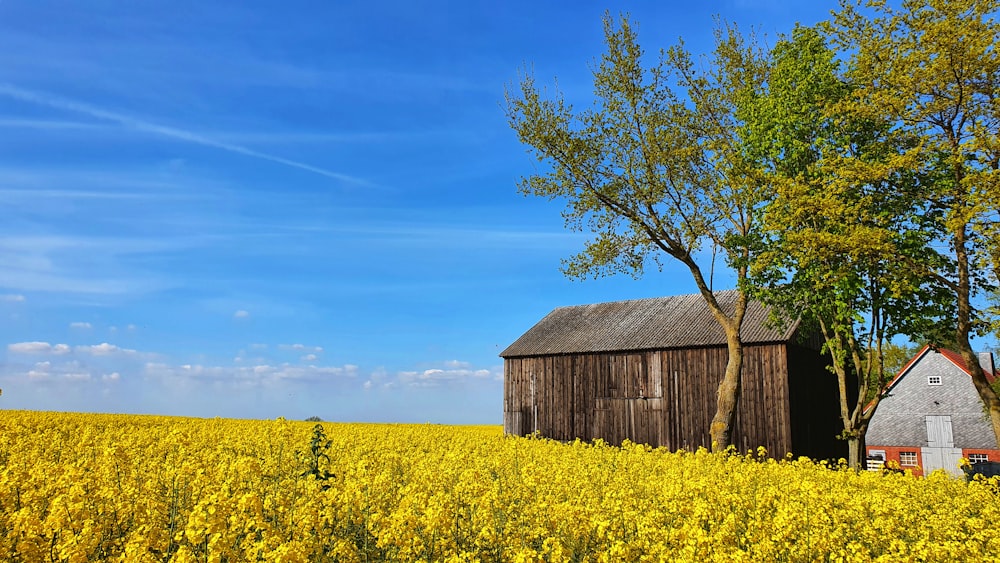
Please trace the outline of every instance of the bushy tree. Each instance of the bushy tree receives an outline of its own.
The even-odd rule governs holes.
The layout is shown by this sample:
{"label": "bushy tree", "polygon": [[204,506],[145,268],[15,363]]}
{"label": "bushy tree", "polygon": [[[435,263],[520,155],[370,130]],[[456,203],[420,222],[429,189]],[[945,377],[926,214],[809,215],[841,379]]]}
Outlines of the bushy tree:
{"label": "bushy tree", "polygon": [[[749,268],[761,250],[760,209],[772,196],[771,187],[744,145],[742,103],[767,83],[767,56],[752,38],[744,37],[734,25],[718,24],[714,52],[697,62],[681,43],[661,52],[655,63],[647,66],[632,22],[604,16],[606,51],[594,71],[595,100],[592,106],[576,111],[558,91],[541,91],[530,73],[506,93],[508,121],[519,137],[548,168],[520,180],[521,193],[567,202],[564,216],[569,227],[594,233],[582,251],[565,262],[564,273],[575,278],[623,272],[636,277],[663,259],[674,259],[686,267],[709,309],[726,334],[729,360],[718,390],[717,409],[710,426],[713,449],[724,449],[729,445],[740,389],[743,349],[740,332],[747,305],[747,293],[743,289]],[[720,254],[737,279],[740,290],[734,308],[724,308],[715,297],[711,266],[707,269],[695,257],[707,249]]]}
{"label": "bushy tree", "polygon": [[985,299],[996,287],[1000,245],[997,223],[1000,188],[1000,58],[996,46],[1000,40],[1000,27],[994,19],[1000,5],[997,0],[904,0],[898,8],[880,0],[866,3],[844,0],[829,27],[839,47],[851,56],[846,76],[854,87],[849,103],[841,104],[845,114],[890,122],[895,129],[914,136],[917,142],[887,166],[910,169],[920,175],[919,192],[913,196],[925,205],[922,227],[938,239],[938,248],[923,259],[901,259],[901,266],[922,273],[950,295],[949,313],[936,318],[937,323],[926,331],[930,340],[950,339],[970,370],[973,382],[990,415],[996,438],[1000,443],[1000,398],[989,384],[971,345],[971,338],[986,331],[997,318],[991,316]]}
{"label": "bushy tree", "polygon": [[909,168],[887,166],[912,146],[913,137],[894,130],[888,120],[844,114],[838,109],[853,95],[853,86],[845,80],[835,53],[817,29],[797,26],[789,37],[778,42],[772,52],[774,65],[768,90],[750,104],[748,112],[756,117],[750,146],[769,163],[776,195],[764,211],[764,228],[770,244],[753,271],[757,294],[783,312],[819,329],[838,381],[842,438],[848,441],[848,462],[854,469],[863,466],[864,437],[887,381],[884,351],[893,336],[916,330],[916,325],[942,298],[934,295],[923,276],[899,265],[903,259],[920,259],[931,241],[916,221],[922,210],[912,197],[916,178]]}

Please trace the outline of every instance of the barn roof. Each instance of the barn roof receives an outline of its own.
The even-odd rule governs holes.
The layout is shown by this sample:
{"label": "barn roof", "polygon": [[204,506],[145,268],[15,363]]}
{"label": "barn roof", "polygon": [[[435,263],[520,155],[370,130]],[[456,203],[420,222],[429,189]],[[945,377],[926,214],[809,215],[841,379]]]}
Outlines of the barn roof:
{"label": "barn roof", "polygon": [[[576,353],[646,350],[726,345],[725,334],[700,294],[676,296],[562,307],[555,309],[499,354],[503,358]],[[750,302],[742,329],[743,343],[752,344],[790,341],[797,327],[797,322],[785,327],[775,327],[770,324],[768,310],[758,302]],[[738,294],[736,290],[716,292],[716,298],[725,310],[732,311]]]}

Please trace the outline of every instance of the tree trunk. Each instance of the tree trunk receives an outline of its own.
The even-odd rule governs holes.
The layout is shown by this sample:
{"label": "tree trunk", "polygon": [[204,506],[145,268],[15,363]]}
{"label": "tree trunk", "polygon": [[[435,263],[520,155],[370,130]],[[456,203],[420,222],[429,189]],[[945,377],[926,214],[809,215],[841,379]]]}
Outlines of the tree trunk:
{"label": "tree trunk", "polygon": [[972,288],[969,257],[967,246],[968,235],[965,226],[960,226],[954,233],[953,245],[956,257],[956,267],[958,275],[956,343],[959,352],[966,364],[975,387],[989,414],[996,442],[1000,447],[1000,399],[990,385],[975,353],[971,348],[970,337],[972,333],[972,307],[971,302]]}
{"label": "tree trunk", "polygon": [[979,362],[979,358],[972,349],[967,340],[963,341],[959,340],[958,345],[959,351],[969,370],[972,381],[989,415],[996,442],[1000,447],[1000,398],[990,385]]}
{"label": "tree trunk", "polygon": [[723,324],[727,338],[728,359],[725,374],[717,390],[717,409],[710,426],[710,434],[713,452],[720,452],[725,450],[731,445],[732,429],[735,419],[737,404],[741,388],[741,376],[743,360],[743,347],[739,332],[739,325]]}
{"label": "tree trunk", "polygon": [[864,441],[855,435],[847,437],[848,453],[848,466],[853,470],[857,471],[865,469],[863,464],[864,458]]}

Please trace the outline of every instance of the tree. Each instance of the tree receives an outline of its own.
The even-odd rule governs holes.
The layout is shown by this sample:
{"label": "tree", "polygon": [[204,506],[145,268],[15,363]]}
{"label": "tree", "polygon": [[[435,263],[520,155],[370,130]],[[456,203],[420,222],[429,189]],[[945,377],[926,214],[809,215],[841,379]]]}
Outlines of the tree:
{"label": "tree", "polygon": [[863,468],[864,437],[887,380],[884,351],[892,336],[911,331],[939,299],[926,285],[925,278],[897,265],[901,257],[917,259],[925,254],[930,238],[914,221],[920,211],[909,194],[915,183],[914,175],[898,165],[913,139],[892,129],[887,121],[867,116],[845,115],[838,108],[853,93],[851,84],[843,80],[839,62],[817,29],[796,26],[790,38],[778,42],[772,52],[773,66],[768,90],[750,104],[755,120],[750,146],[769,163],[777,195],[764,212],[764,228],[770,238],[768,248],[755,265],[754,274],[763,299],[787,314],[818,327],[838,382],[842,436],[847,442],[849,467]]}
{"label": "tree", "polygon": [[941,244],[940,260],[906,262],[907,266],[929,277],[952,296],[951,312],[938,318],[937,332],[951,332],[956,347],[970,371],[975,386],[988,411],[996,438],[1000,443],[1000,398],[990,386],[971,346],[971,337],[986,330],[992,320],[982,302],[996,287],[994,273],[1000,252],[997,228],[997,206],[1000,202],[1000,89],[1000,55],[997,51],[1000,27],[992,18],[1000,6],[999,0],[904,0],[898,10],[881,1],[869,3],[869,10],[859,2],[843,1],[830,27],[839,46],[852,55],[847,76],[856,87],[850,104],[843,106],[850,114],[887,120],[919,140],[906,154],[924,179],[919,196],[926,205],[925,227],[935,232]]}
{"label": "tree", "polygon": [[917,345],[896,344],[892,342],[888,342],[882,347],[883,357],[883,379],[889,381],[899,373],[923,346]]}
{"label": "tree", "polygon": [[[745,39],[733,25],[717,25],[715,49],[702,68],[680,44],[660,53],[657,63],[646,69],[633,25],[624,16],[617,22],[608,14],[603,20],[607,50],[593,74],[596,98],[592,107],[577,113],[558,90],[547,99],[530,74],[523,76],[517,88],[508,90],[505,103],[509,122],[519,137],[549,169],[522,179],[518,186],[521,193],[566,201],[565,219],[570,229],[591,231],[594,235],[581,252],[564,262],[564,272],[571,277],[624,273],[639,277],[649,265],[661,265],[660,259],[667,256],[686,266],[712,314],[725,333],[729,355],[726,370],[717,392],[717,408],[709,431],[714,451],[729,447],[740,387],[743,353],[740,332],[746,310],[748,269],[762,249],[759,230],[760,208],[771,196],[770,186],[743,146],[740,104],[768,81],[765,55],[752,38]],[[718,252],[737,276],[739,296],[733,309],[725,310],[714,297],[711,268],[706,272],[695,256],[710,247],[713,259]]]}

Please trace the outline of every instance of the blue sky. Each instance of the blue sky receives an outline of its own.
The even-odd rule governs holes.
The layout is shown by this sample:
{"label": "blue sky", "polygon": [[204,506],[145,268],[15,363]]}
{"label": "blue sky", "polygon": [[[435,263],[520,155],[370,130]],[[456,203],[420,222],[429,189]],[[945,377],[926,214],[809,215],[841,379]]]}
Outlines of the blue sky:
{"label": "blue sky", "polygon": [[498,424],[502,419],[502,361],[496,354],[556,306],[693,292],[687,273],[671,265],[638,281],[623,276],[576,282],[561,275],[559,261],[579,250],[587,234],[567,232],[560,216],[563,204],[522,197],[514,184],[538,166],[505,123],[503,92],[527,65],[545,85],[557,79],[570,100],[584,106],[591,98],[590,65],[602,52],[601,14],[630,11],[647,51],[669,46],[681,37],[696,54],[709,51],[715,14],[770,36],[826,18],[835,1],[729,0],[702,2],[494,2],[386,1],[274,2],[3,0],[0,4],[0,278],[0,408],[262,418],[319,416],[326,420]]}

